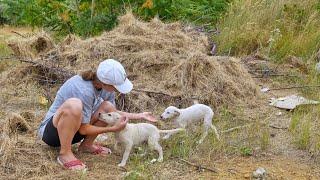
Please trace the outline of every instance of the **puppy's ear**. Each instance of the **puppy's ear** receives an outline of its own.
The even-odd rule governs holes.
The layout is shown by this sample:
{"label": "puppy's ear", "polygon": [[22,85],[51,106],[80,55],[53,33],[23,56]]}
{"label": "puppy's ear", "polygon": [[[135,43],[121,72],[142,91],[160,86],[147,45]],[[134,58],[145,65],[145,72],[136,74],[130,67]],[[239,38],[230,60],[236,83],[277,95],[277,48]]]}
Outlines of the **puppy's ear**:
{"label": "puppy's ear", "polygon": [[176,110],[174,110],[174,114],[178,116],[180,115],[180,112]]}

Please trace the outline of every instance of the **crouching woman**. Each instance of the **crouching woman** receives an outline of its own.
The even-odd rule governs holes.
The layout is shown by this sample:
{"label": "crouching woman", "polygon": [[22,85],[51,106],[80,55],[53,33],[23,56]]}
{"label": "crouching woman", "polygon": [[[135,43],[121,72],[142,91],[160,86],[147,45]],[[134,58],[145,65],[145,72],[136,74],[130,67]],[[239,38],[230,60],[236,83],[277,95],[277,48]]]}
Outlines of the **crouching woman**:
{"label": "crouching woman", "polygon": [[47,145],[55,147],[60,147],[60,151],[57,159],[58,163],[67,169],[76,170],[81,170],[86,169],[86,165],[75,157],[71,149],[71,145],[75,143],[81,142],[77,151],[101,155],[106,155],[111,153],[110,149],[93,143],[98,134],[109,132],[114,132],[122,130],[130,119],[144,119],[150,121],[157,121],[149,112],[137,113],[130,113],[118,111],[122,115],[122,119],[120,123],[108,128],[107,124],[99,120],[99,113],[104,113],[117,111],[115,104],[115,92],[117,91],[123,94],[129,93],[133,87],[132,83],[127,78],[124,67],[118,61],[111,59],[107,59],[100,63],[96,72],[90,71],[85,71],[80,75],[76,75],[67,80],[60,88],[57,93],[54,101],[40,125],[38,131],[38,135]]}

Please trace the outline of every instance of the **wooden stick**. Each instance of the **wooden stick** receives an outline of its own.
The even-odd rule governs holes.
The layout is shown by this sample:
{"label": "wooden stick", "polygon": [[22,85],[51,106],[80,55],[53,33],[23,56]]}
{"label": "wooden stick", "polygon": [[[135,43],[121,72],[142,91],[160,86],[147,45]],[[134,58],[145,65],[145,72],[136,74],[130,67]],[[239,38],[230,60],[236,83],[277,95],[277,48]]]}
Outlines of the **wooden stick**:
{"label": "wooden stick", "polygon": [[220,132],[222,133],[226,133],[231,132],[235,130],[247,127],[251,126],[253,124],[249,124],[247,125],[234,127]]}
{"label": "wooden stick", "polygon": [[276,129],[288,129],[288,127],[280,127],[273,125],[269,125],[269,127]]}
{"label": "wooden stick", "polygon": [[28,38],[26,36],[21,34],[21,33],[15,31],[11,31],[11,32],[16,34],[24,38]]}
{"label": "wooden stick", "polygon": [[180,158],[175,158],[181,161],[186,163],[187,164],[195,167],[199,170],[205,169],[206,170],[216,173],[218,173],[219,169],[215,168],[210,168],[200,165],[195,164],[188,161]]}
{"label": "wooden stick", "polygon": [[176,98],[180,98],[180,96],[176,96],[162,92],[153,91],[149,90],[139,89],[133,89],[133,91],[140,92],[150,93],[154,94],[158,94],[167,96]]}

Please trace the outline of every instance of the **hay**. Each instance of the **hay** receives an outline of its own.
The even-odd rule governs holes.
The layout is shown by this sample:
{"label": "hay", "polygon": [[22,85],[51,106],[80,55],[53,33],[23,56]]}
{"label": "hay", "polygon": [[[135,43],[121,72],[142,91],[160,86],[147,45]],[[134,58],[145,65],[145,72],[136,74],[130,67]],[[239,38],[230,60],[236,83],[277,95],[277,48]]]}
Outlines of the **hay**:
{"label": "hay", "polygon": [[9,122],[8,127],[9,125],[10,132],[17,132],[21,133],[24,132],[28,132],[32,129],[31,128],[26,120],[20,115],[15,113],[11,113],[7,119],[6,122]]}
{"label": "hay", "polygon": [[28,110],[26,111],[24,111],[20,113],[20,116],[24,118],[27,122],[31,122],[35,121],[35,117],[36,119],[35,114],[35,113]]}
{"label": "hay", "polygon": [[16,133],[11,130],[9,121],[5,121],[4,126],[3,124],[0,130],[0,156],[1,162],[0,160],[0,165],[3,169],[5,172],[9,173],[12,168],[10,164],[14,159],[15,153],[14,149],[17,142],[17,138]]}
{"label": "hay", "polygon": [[32,58],[32,59],[37,57],[41,54],[47,53],[50,49],[54,48],[55,45],[49,34],[45,33],[47,32],[42,31],[35,35],[21,39],[15,39],[9,40],[8,45],[13,51],[14,53],[17,57]]}
{"label": "hay", "polygon": [[210,48],[207,36],[201,33],[185,28],[179,23],[164,24],[160,20],[155,19],[150,22],[142,22],[135,18],[131,13],[127,14],[119,18],[119,25],[112,31],[103,33],[101,36],[91,38],[84,40],[71,35],[42,57],[39,61],[53,64],[57,67],[63,67],[68,70],[73,72],[77,72],[88,69],[95,69],[103,59],[112,58],[119,60],[125,67],[129,76],[133,83],[136,90],[142,89],[153,92],[162,92],[157,94],[145,92],[131,93],[126,98],[126,106],[125,110],[151,110],[158,106],[165,106],[169,104],[184,106],[192,104],[191,99],[198,99],[200,103],[205,103],[215,107],[224,104],[228,105],[241,102],[246,102],[258,95],[257,87],[247,72],[237,59],[229,57],[218,57],[208,56]]}

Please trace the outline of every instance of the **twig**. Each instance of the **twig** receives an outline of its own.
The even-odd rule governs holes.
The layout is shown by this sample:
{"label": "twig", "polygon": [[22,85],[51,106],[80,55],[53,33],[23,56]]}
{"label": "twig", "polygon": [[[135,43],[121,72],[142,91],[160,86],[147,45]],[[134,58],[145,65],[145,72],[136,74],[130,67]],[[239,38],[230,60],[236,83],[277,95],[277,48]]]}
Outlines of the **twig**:
{"label": "twig", "polygon": [[11,32],[16,34],[24,38],[28,38],[26,36],[21,34],[21,33],[15,31],[11,31]]}
{"label": "twig", "polygon": [[0,61],[1,60],[14,59],[16,57],[12,56],[3,56],[5,57],[0,57]]}
{"label": "twig", "polygon": [[210,168],[200,165],[195,164],[188,161],[180,158],[175,158],[181,161],[186,163],[187,164],[195,167],[199,170],[205,169],[206,170],[216,173],[218,173],[219,169],[215,168]]}
{"label": "twig", "polygon": [[280,127],[273,125],[269,125],[269,127],[276,129],[288,129],[288,127]]}
{"label": "twig", "polygon": [[[45,75],[43,79],[40,80],[44,81],[48,81],[47,82],[51,81],[54,83],[58,82],[59,81],[63,82],[74,75],[75,75],[75,73],[71,71],[64,69],[65,68],[51,66],[44,64],[31,60],[23,59],[18,59],[22,62],[25,62],[31,64],[36,67],[45,72]],[[50,79],[50,75],[51,76],[54,75],[56,76],[56,79],[54,80]],[[49,81],[48,79],[49,77]]]}
{"label": "twig", "polygon": [[162,92],[153,91],[149,90],[139,89],[133,89],[133,91],[140,92],[150,93],[154,94],[158,94],[172,97],[176,98],[180,98],[180,96],[177,96],[169,94]]}
{"label": "twig", "polygon": [[263,74],[259,76],[254,76],[251,78],[265,78],[267,76],[278,76],[293,77],[300,77],[298,75],[294,75],[282,74],[271,74],[265,75]]}
{"label": "twig", "polygon": [[305,85],[303,86],[297,86],[287,87],[273,88],[269,89],[270,91],[273,90],[279,90],[288,89],[303,88],[315,88],[320,87],[320,85]]}
{"label": "twig", "polygon": [[247,125],[234,127],[220,132],[222,133],[226,133],[231,132],[235,130],[248,127],[252,125],[253,124],[249,124]]}

